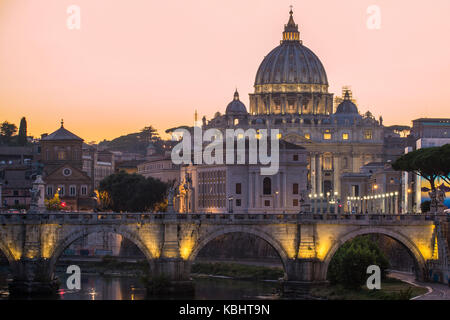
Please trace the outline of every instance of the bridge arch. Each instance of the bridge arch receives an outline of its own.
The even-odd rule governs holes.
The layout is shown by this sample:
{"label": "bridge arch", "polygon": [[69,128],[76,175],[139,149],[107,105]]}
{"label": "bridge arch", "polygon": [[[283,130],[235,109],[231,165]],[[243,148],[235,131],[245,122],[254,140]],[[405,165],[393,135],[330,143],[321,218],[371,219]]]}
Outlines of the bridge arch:
{"label": "bridge arch", "polygon": [[80,228],[76,228],[73,232],[71,232],[58,242],[49,260],[49,267],[51,274],[53,274],[54,268],[58,259],[62,254],[64,250],[77,240],[87,236],[91,234],[97,233],[104,232],[112,233],[120,235],[134,243],[140,250],[145,256],[149,264],[151,271],[153,268],[153,261],[154,257],[148,248],[138,235],[134,232],[125,228],[118,227],[105,225],[106,226],[85,226]]}
{"label": "bridge arch", "polygon": [[10,268],[12,268],[16,259],[9,248],[8,247],[4,242],[0,240],[0,250],[6,258],[8,261]]}
{"label": "bridge arch", "polygon": [[194,261],[200,250],[213,240],[223,235],[234,233],[240,233],[249,234],[257,237],[267,242],[277,253],[282,261],[283,267],[286,273],[286,264],[288,260],[288,255],[281,243],[269,234],[260,228],[254,227],[230,226],[216,229],[204,236],[199,238],[189,256],[187,260],[191,263]]}
{"label": "bridge arch", "polygon": [[412,254],[416,267],[415,269],[416,275],[419,279],[423,279],[426,275],[426,264],[425,260],[420,251],[414,243],[407,236],[400,234],[402,233],[392,231],[385,228],[375,227],[368,227],[352,231],[340,237],[331,247],[324,259],[322,274],[322,279],[327,279],[327,276],[329,264],[337,251],[342,245],[348,241],[353,239],[359,236],[373,234],[381,234],[389,237],[397,241],[402,245]]}

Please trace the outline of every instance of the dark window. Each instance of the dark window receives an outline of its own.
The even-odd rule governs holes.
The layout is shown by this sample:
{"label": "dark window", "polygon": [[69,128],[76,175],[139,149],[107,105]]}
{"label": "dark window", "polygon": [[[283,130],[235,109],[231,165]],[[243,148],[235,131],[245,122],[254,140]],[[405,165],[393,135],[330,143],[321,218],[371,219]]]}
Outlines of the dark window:
{"label": "dark window", "polygon": [[241,183],[236,183],[236,194],[241,194],[241,188],[242,190],[241,186]]}
{"label": "dark window", "polygon": [[270,200],[265,200],[265,202],[264,202],[266,207],[270,207]]}
{"label": "dark window", "polygon": [[299,204],[299,203],[298,199],[293,199],[293,206],[298,206]]}
{"label": "dark window", "polygon": [[293,157],[293,161],[298,161],[299,160],[299,156],[298,155],[294,155]]}
{"label": "dark window", "polygon": [[18,196],[19,195],[19,191],[15,190],[14,189],[13,194],[14,196]]}
{"label": "dark window", "polygon": [[293,186],[293,194],[299,194],[299,185],[296,183],[294,183]]}
{"label": "dark window", "polygon": [[271,179],[267,177],[265,179],[264,177],[263,184],[263,194],[266,195],[270,195],[272,193],[271,190]]}
{"label": "dark window", "polygon": [[236,199],[236,206],[239,207],[241,206],[241,199]]}

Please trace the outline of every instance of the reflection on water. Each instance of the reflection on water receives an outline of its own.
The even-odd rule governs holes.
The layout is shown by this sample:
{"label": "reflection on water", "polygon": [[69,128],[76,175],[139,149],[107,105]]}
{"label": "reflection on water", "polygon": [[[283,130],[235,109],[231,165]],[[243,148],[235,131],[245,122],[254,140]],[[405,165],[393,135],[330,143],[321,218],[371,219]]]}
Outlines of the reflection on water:
{"label": "reflection on water", "polygon": [[[99,275],[87,275],[83,274],[81,278],[81,290],[74,290],[60,289],[57,299],[68,300],[140,300],[147,299],[145,287],[138,278],[124,277],[107,277]],[[215,299],[219,300],[242,299],[278,299],[279,284],[275,282],[246,281],[218,278],[194,278],[196,292],[194,299],[203,300],[210,300]],[[0,281],[0,299],[8,299],[8,292],[7,281],[4,279]],[[61,281],[61,288],[65,287],[67,275],[63,273],[57,275]],[[192,299],[192,297],[186,297],[186,299]]]}
{"label": "reflection on water", "polygon": [[210,299],[224,300],[237,299],[278,299],[279,285],[277,282],[247,281],[243,281],[230,279],[214,278],[199,278],[194,280],[196,288],[196,294],[195,299],[203,300]]}
{"label": "reflection on water", "polygon": [[[82,275],[81,280],[81,290],[77,290],[59,289],[59,298],[65,300],[140,300],[145,299],[146,293],[145,287],[140,283],[139,279],[126,277],[106,277],[99,275]],[[66,274],[58,275],[61,280],[61,288],[65,288]]]}

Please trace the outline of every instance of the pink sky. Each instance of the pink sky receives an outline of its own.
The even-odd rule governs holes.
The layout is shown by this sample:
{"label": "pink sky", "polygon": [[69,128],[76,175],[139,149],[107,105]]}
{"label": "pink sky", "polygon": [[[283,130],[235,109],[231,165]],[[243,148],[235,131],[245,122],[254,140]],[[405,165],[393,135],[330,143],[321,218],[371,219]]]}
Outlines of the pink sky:
{"label": "pink sky", "polygon": [[[161,132],[170,127],[192,123],[194,110],[210,119],[216,111],[224,112],[237,86],[243,102],[248,106],[248,93],[252,92],[255,73],[264,56],[279,43],[284,24],[288,21],[289,4],[294,6],[294,17],[299,26],[303,43],[318,55],[326,69],[331,92],[340,95],[342,85],[351,85],[361,113],[370,109],[376,117],[382,115],[386,124],[411,124],[411,120],[420,117],[450,117],[450,44],[448,37],[450,30],[450,0],[421,1],[391,0],[326,0],[307,1],[231,0],[224,1],[208,0],[187,1],[115,0],[0,0],[0,121],[7,120],[18,125],[21,117],[26,115],[29,133],[35,136],[58,129],[60,118],[65,120],[66,127],[87,141],[108,139],[136,131],[151,124]],[[66,27],[67,7],[73,4],[81,7],[81,31],[71,31]],[[366,27],[367,7],[373,3],[381,8],[381,30],[370,30]]]}

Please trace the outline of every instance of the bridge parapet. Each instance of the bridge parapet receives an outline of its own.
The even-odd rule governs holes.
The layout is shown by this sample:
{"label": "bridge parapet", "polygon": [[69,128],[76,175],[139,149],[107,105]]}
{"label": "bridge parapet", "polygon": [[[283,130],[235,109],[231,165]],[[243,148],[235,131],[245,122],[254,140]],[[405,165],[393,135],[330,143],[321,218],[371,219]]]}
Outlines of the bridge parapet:
{"label": "bridge parapet", "polygon": [[100,213],[94,212],[48,212],[38,213],[16,214],[2,212],[0,215],[0,224],[32,223],[36,221],[52,223],[84,224],[121,223],[146,222],[167,223],[171,221],[177,223],[191,222],[226,223],[249,223],[256,224],[288,222],[291,223],[318,223],[347,224],[377,224],[420,223],[427,221],[433,222],[437,219],[450,221],[450,215],[398,214],[315,214],[309,213],[287,214],[210,214],[204,213],[198,214],[194,213],[182,214],[150,213],[124,213],[104,212]]}

